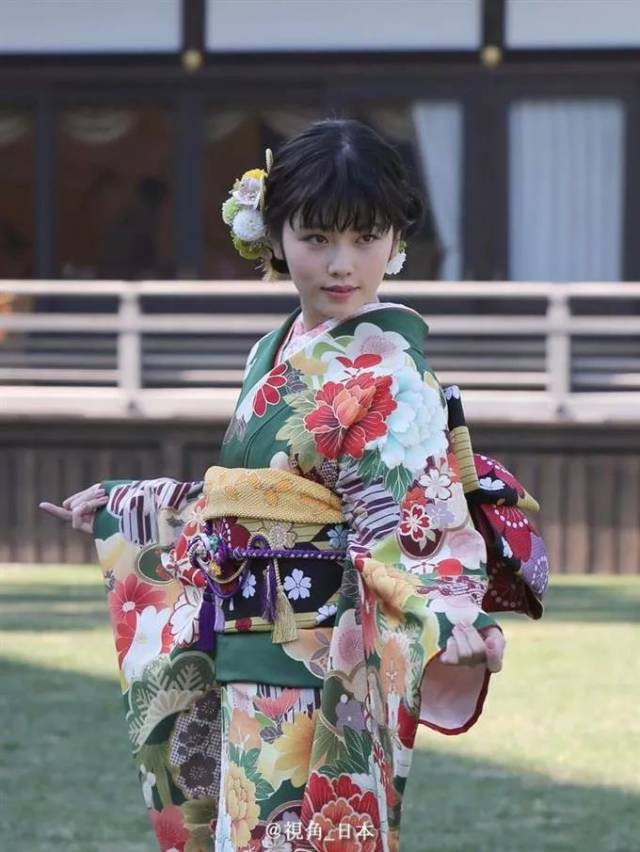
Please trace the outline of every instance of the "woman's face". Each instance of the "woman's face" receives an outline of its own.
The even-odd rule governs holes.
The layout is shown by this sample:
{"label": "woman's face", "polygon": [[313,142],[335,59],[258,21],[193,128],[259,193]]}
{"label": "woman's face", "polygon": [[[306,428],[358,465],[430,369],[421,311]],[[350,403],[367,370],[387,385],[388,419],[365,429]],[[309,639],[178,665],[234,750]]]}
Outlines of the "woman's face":
{"label": "woman's face", "polygon": [[296,216],[293,229],[287,220],[284,225],[281,244],[274,243],[274,256],[286,259],[292,280],[300,296],[303,317],[306,327],[310,328],[327,319],[348,317],[361,306],[375,300],[389,260],[397,252],[399,237],[395,239],[392,227],[385,234],[361,233],[350,230],[343,232],[302,229]]}

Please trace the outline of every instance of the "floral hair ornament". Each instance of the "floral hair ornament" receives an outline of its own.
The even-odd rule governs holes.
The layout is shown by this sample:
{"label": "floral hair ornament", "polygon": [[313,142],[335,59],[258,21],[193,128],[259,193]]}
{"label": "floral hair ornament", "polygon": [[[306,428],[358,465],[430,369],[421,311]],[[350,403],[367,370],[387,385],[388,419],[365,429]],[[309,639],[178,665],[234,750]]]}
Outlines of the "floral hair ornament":
{"label": "floral hair ornament", "polygon": [[387,275],[395,275],[399,273],[403,267],[406,257],[406,250],[407,244],[405,240],[400,240],[398,250],[395,255],[391,258],[387,264],[385,271]]}
{"label": "floral hair ornament", "polygon": [[[240,179],[235,181],[229,193],[230,197],[222,204],[222,219],[231,229],[233,243],[240,256],[249,260],[262,259],[263,280],[268,281],[280,280],[280,275],[271,264],[272,249],[267,239],[264,218],[264,205],[265,183],[273,162],[272,149],[266,148],[265,153],[266,169],[253,169],[245,172]],[[385,271],[389,276],[400,273],[406,259],[406,240],[400,240],[398,252],[388,261]]]}
{"label": "floral hair ornament", "polygon": [[272,269],[268,256],[271,249],[267,240],[264,219],[264,205],[265,183],[273,162],[273,153],[268,147],[265,152],[266,169],[252,169],[244,173],[240,179],[235,181],[229,193],[230,197],[222,204],[222,218],[225,224],[230,225],[233,244],[240,256],[248,260],[263,259],[264,280],[277,280],[278,274]]}

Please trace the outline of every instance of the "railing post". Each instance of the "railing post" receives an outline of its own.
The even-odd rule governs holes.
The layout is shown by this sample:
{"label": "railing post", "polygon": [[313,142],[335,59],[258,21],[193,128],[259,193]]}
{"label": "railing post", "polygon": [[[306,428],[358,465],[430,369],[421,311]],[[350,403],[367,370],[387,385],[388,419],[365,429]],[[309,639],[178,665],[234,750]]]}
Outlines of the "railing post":
{"label": "railing post", "polygon": [[139,329],[139,321],[140,315],[138,294],[134,289],[134,285],[127,285],[126,290],[120,295],[119,312],[120,327],[118,334],[118,386],[123,392],[129,414],[136,414],[139,410],[138,398],[142,383],[142,376],[141,337]]}
{"label": "railing post", "polygon": [[561,418],[567,416],[569,412],[568,404],[571,391],[571,338],[569,329],[570,319],[570,310],[568,294],[563,285],[555,285],[559,289],[550,291],[547,312],[547,319],[548,325],[546,347],[546,353],[548,384],[548,388],[556,415]]}

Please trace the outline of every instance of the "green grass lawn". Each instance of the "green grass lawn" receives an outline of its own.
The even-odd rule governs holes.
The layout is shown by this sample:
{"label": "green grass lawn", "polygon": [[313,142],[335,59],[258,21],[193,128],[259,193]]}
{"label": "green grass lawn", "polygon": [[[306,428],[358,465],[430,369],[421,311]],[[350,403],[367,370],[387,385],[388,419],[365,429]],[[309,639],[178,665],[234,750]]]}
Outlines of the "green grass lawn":
{"label": "green grass lawn", "polygon": [[[637,852],[640,848],[640,578],[555,577],[548,595],[547,612],[539,623],[512,616],[499,616],[508,640],[503,671],[493,677],[483,716],[469,733],[451,738],[421,728],[406,799],[401,852]],[[115,657],[99,569],[92,567],[10,567],[0,568],[1,618],[0,648],[1,684],[0,849],[36,852],[152,852],[156,847],[145,813],[129,751],[118,684]]]}

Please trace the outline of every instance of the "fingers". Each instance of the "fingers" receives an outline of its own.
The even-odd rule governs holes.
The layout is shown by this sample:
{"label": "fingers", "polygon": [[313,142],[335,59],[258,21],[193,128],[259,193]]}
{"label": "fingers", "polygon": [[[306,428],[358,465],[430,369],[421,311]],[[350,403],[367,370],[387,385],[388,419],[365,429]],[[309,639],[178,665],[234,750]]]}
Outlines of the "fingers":
{"label": "fingers", "polygon": [[92,533],[94,529],[95,515],[96,510],[108,501],[108,497],[106,496],[84,501],[78,504],[71,513],[71,523],[73,528],[83,532]]}
{"label": "fingers", "polygon": [[506,642],[501,631],[495,627],[485,628],[482,634],[471,625],[459,623],[453,626],[452,635],[449,639],[444,653],[439,658],[441,662],[451,665],[463,665],[470,666],[485,664],[490,672],[499,672],[502,667],[502,659]]}
{"label": "fingers", "polygon": [[64,521],[71,523],[72,528],[87,533],[93,533],[95,521],[95,513],[98,509],[107,504],[109,498],[105,491],[98,484],[66,499],[61,506],[45,501],[40,503],[39,507],[50,514]]}
{"label": "fingers", "polygon": [[440,662],[453,665],[459,664],[459,654],[456,640],[453,636],[448,639],[445,651],[439,658]]}
{"label": "fingers", "polygon": [[66,521],[71,521],[71,512],[64,508],[48,502],[40,502],[39,508],[60,519]]}
{"label": "fingers", "polygon": [[64,500],[62,504],[63,507],[72,511],[82,503],[106,495],[105,491],[99,483],[96,483],[88,488],[74,494]]}
{"label": "fingers", "polygon": [[460,664],[467,665],[474,665],[485,661],[485,650],[483,641],[476,629],[470,625],[462,623],[454,624],[453,633],[458,647]]}
{"label": "fingers", "polygon": [[485,648],[487,668],[492,672],[497,672],[501,670],[506,641],[502,632],[498,628],[492,627],[484,631],[483,639]]}

